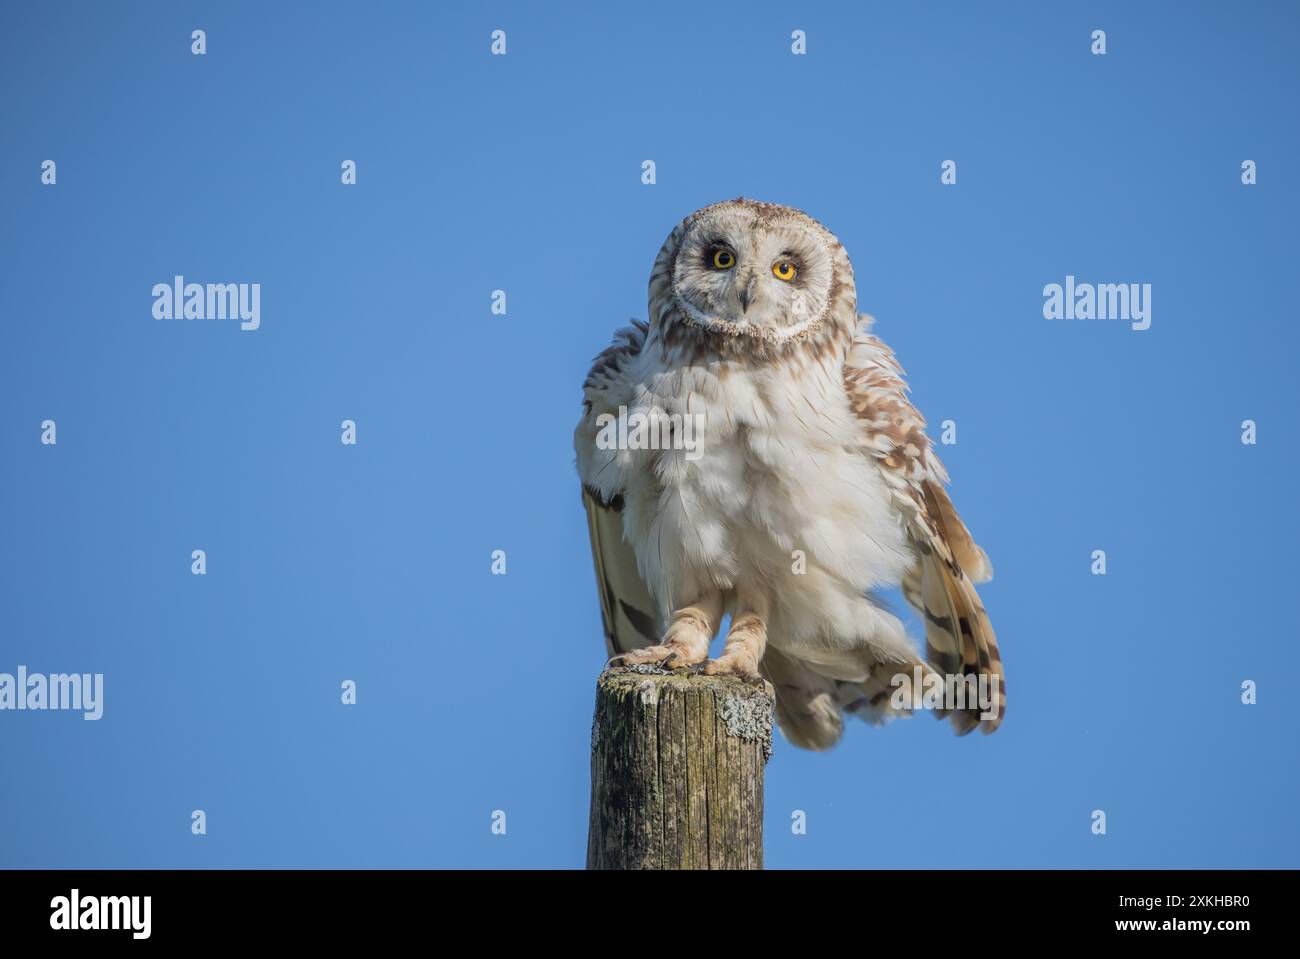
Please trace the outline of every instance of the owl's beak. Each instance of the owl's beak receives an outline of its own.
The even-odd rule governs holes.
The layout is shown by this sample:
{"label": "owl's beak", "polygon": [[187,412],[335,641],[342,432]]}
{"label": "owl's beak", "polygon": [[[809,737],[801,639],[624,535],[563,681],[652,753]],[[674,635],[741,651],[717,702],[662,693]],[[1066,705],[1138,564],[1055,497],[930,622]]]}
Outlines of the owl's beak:
{"label": "owl's beak", "polygon": [[739,294],[742,315],[746,312],[753,298],[755,290],[757,277],[751,274],[747,279]]}

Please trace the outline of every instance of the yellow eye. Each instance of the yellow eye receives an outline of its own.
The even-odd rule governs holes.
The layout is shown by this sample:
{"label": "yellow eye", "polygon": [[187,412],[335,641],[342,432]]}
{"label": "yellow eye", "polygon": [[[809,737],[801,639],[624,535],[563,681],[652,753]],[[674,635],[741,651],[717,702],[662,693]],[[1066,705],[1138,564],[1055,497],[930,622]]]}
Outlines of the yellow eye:
{"label": "yellow eye", "polygon": [[794,279],[797,272],[794,266],[790,261],[783,260],[775,263],[772,268],[773,275],[779,279],[788,282]]}
{"label": "yellow eye", "polygon": [[721,270],[727,270],[734,266],[735,260],[734,255],[729,251],[725,249],[718,249],[713,253],[712,262],[714,267]]}

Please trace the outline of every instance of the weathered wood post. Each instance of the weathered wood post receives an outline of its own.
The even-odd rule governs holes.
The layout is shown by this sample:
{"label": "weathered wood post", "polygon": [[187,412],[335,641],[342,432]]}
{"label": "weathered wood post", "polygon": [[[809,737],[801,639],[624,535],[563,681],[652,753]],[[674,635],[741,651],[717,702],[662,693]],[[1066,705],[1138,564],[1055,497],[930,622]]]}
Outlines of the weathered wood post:
{"label": "weathered wood post", "polygon": [[712,677],[681,670],[669,674],[654,667],[636,666],[606,670],[598,680],[592,735],[592,776],[587,868],[592,869],[762,869],[763,784],[764,766],[771,752],[773,702],[768,692],[732,677]]}

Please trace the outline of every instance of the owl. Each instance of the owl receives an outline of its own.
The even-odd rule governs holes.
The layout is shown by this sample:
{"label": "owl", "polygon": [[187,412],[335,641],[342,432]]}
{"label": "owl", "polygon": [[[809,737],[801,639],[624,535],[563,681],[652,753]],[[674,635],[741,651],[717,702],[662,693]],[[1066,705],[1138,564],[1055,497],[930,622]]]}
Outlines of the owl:
{"label": "owl", "polygon": [[[890,349],[872,333],[873,319],[858,313],[853,269],[841,243],[817,221],[797,209],[741,198],[702,208],[682,221],[663,243],[649,278],[649,322],[633,321],[595,361],[586,379],[575,443],[608,651],[615,665],[649,664],[737,676],[774,690],[777,720],[787,739],[804,748],[825,749],[839,741],[847,714],[880,724],[928,702],[960,732],[996,730],[1005,711],[1003,669],[992,626],[973,585],[991,578],[991,564],[959,517],[946,490],[948,480]],[[879,594],[897,586],[925,623],[924,656]],[[730,623],[720,656],[709,659],[710,646],[726,616]],[[973,693],[978,681],[990,692],[983,704]]]}

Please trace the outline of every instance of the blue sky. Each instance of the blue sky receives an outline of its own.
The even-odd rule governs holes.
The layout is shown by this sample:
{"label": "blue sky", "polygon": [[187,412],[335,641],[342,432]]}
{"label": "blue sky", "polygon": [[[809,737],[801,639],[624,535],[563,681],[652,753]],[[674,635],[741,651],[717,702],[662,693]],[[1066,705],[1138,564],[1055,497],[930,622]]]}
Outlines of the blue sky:
{"label": "blue sky", "polygon": [[[1294,295],[1297,11],[1289,4],[658,3],[653,5],[152,3],[7,5],[1,13],[0,295],[0,671],[103,672],[104,718],[57,712],[0,712],[0,866],[581,866],[585,849],[590,711],[604,648],[571,444],[585,369],[615,328],[644,313],[649,265],[672,225],[699,206],[739,194],[802,207],[840,236],[854,261],[861,304],[908,369],[916,403],[933,424],[956,420],[958,444],[942,448],[957,504],[998,573],[983,592],[1008,668],[1008,719],[996,736],[960,739],[924,717],[876,731],[856,722],[832,754],[805,754],[779,739],[766,777],[769,866],[1299,866],[1297,711],[1288,707],[1297,513]],[[260,282],[262,325],[153,320],[151,288],[179,273],[196,282]],[[1065,280],[1152,283],[1152,326],[1044,320],[1042,288]],[[507,550],[508,575],[489,575],[491,550]],[[507,31],[507,56],[489,55],[492,30]],[[339,443],[341,420],[357,421],[358,444]],[[341,680],[358,683],[357,705],[339,703]],[[791,30],[807,31],[807,55],[790,54]],[[1107,31],[1107,55],[1088,52],[1093,29]],[[57,446],[40,444],[42,420],[57,421]],[[1090,574],[1092,550],[1107,551],[1107,576]],[[508,292],[508,315],[490,313],[492,290]],[[193,809],[208,813],[208,835],[190,834]],[[340,163],[357,161],[357,185],[340,184]],[[191,30],[206,30],[207,54],[191,55]],[[194,548],[208,553],[206,576],[189,572]],[[1106,810],[1108,835],[1091,834],[1092,810]],[[939,184],[945,159],[958,162],[957,185]],[[1258,185],[1241,185],[1244,159],[1258,163]],[[40,184],[43,160],[57,161],[57,185]],[[1258,422],[1258,444],[1240,443],[1245,418]],[[790,834],[794,809],[808,813],[807,835]],[[1242,681],[1258,683],[1258,704],[1240,703]],[[506,836],[488,829],[495,809],[507,812]],[[657,183],[640,183],[643,160],[656,161]]]}

